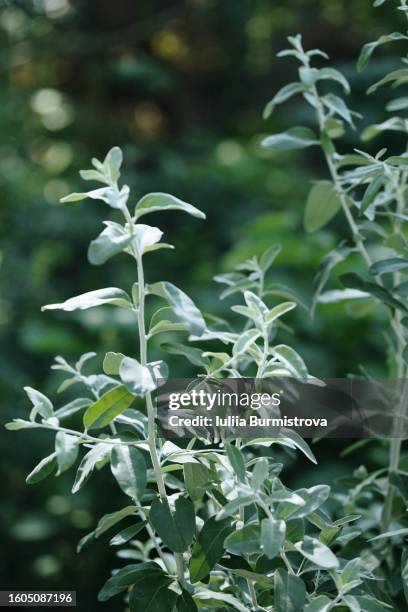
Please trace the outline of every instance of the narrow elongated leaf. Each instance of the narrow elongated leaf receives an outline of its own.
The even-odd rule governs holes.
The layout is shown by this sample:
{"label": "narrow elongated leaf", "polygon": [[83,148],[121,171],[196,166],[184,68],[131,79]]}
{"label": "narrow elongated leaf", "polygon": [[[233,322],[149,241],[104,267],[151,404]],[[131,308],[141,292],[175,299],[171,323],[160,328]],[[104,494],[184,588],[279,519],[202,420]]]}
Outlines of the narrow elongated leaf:
{"label": "narrow elongated leaf", "polygon": [[59,419],[63,419],[76,413],[84,408],[89,406],[92,404],[92,400],[89,398],[78,398],[56,410],[54,416]]}
{"label": "narrow elongated leaf", "polygon": [[272,309],[266,317],[266,321],[269,325],[273,324],[275,320],[282,316],[296,307],[298,305],[294,302],[284,302],[272,308]]}
{"label": "narrow elongated leaf", "polygon": [[294,544],[295,548],[299,552],[310,561],[319,567],[326,569],[337,569],[339,565],[339,561],[329,548],[317,539],[306,536],[305,535],[303,540]]}
{"label": "narrow elongated leaf", "polygon": [[91,242],[88,251],[88,260],[93,265],[102,265],[109,259],[115,255],[125,250],[131,241],[131,237],[130,233],[125,231],[122,227],[117,224],[109,222],[104,222],[107,226],[99,235],[96,239]]}
{"label": "narrow elongated leaf", "polygon": [[246,472],[244,460],[241,451],[235,446],[229,443],[225,443],[225,447],[228,458],[234,471],[238,478],[241,482],[245,482],[246,478]]}
{"label": "narrow elongated leaf", "polygon": [[96,200],[101,200],[108,204],[111,207],[117,209],[121,209],[127,202],[129,195],[129,187],[125,184],[119,192],[116,186],[111,186],[100,188],[86,192],[79,193],[77,192],[71,194],[64,197],[60,200],[63,203],[70,203],[75,202],[89,198]]}
{"label": "narrow elongated leaf", "polygon": [[286,345],[281,344],[277,346],[273,347],[272,352],[274,356],[278,357],[280,362],[296,377],[304,380],[308,380],[308,374],[306,366],[303,360],[294,349]]}
{"label": "narrow elongated leaf", "polygon": [[238,497],[228,502],[216,516],[217,521],[222,520],[229,516],[236,514],[240,508],[253,504],[254,502],[253,496],[238,496]]}
{"label": "narrow elongated leaf", "polygon": [[229,519],[225,519],[217,522],[214,516],[206,521],[198,536],[193,549],[189,565],[190,577],[193,583],[204,580],[207,577],[214,566],[222,557],[224,550],[224,540],[233,529]]}
{"label": "narrow elongated leaf", "polygon": [[327,499],[330,493],[330,487],[326,485],[317,485],[308,489],[304,488],[295,491],[296,495],[302,498],[304,502],[302,505],[292,502],[283,502],[279,504],[276,513],[277,518],[285,520],[289,518],[293,519],[306,517],[322,505]]}
{"label": "narrow elongated leaf", "polygon": [[326,68],[321,68],[318,72],[318,79],[320,80],[324,79],[328,79],[336,81],[341,84],[345,92],[346,93],[350,93],[350,86],[346,78],[338,70],[328,67],[324,67]]}
{"label": "narrow elongated leaf", "polygon": [[360,210],[360,215],[362,215],[367,209],[374,200],[384,183],[384,176],[380,175],[373,179],[373,180],[368,186],[365,192],[361,203]]}
{"label": "narrow elongated leaf", "polygon": [[283,520],[275,520],[270,518],[262,519],[261,528],[261,540],[262,548],[266,556],[270,559],[272,559],[278,555],[285,539],[286,525]]}
{"label": "narrow elongated leaf", "polygon": [[266,106],[263,112],[263,118],[266,119],[271,115],[275,107],[289,99],[294,95],[298,93],[305,91],[306,87],[303,83],[293,82],[295,83],[290,83],[281,88],[278,92]]}
{"label": "narrow elongated leaf", "polygon": [[406,306],[392,295],[386,288],[374,283],[368,282],[363,279],[358,275],[354,273],[348,273],[340,276],[340,280],[344,286],[364,291],[370,294],[389,307],[400,310],[404,312],[408,312],[408,310]]}
{"label": "narrow elongated leaf", "polygon": [[319,595],[319,596],[313,599],[310,604],[307,605],[304,612],[329,612],[332,602],[327,596],[323,595]]}
{"label": "narrow elongated leaf", "polygon": [[275,573],[274,606],[277,612],[303,612],[306,596],[306,589],[303,580],[299,577],[289,573],[280,567]]}
{"label": "narrow elongated leaf", "polygon": [[56,458],[56,454],[55,452],[41,460],[39,464],[34,468],[26,478],[26,484],[34,484],[41,481],[52,473],[55,468],[57,464]]}
{"label": "narrow elongated leaf", "polygon": [[172,512],[167,501],[153,500],[149,515],[149,519],[152,525],[163,541],[172,551],[181,553],[186,550],[191,543],[195,532],[195,516],[193,504],[185,498],[179,497],[175,503],[175,510]]}
{"label": "narrow elongated leaf", "polygon": [[90,476],[96,465],[100,465],[106,461],[110,455],[112,445],[100,443],[95,445],[83,458],[79,466],[74,484],[72,489],[72,493],[75,493],[83,486]]}
{"label": "narrow elongated leaf", "polygon": [[408,268],[408,260],[400,258],[391,258],[375,262],[370,268],[370,272],[374,275],[379,275],[387,273],[391,273],[403,270]]}
{"label": "narrow elongated leaf", "polygon": [[165,193],[157,192],[148,194],[141,198],[136,205],[135,210],[135,220],[146,214],[160,211],[171,210],[177,210],[185,212],[197,218],[205,219],[205,214],[194,206],[181,200],[176,197]]}
{"label": "narrow elongated leaf", "polygon": [[148,292],[166,299],[169,304],[180,321],[185,323],[192,334],[200,336],[204,332],[206,325],[203,316],[190,298],[183,292],[170,282],[163,281],[148,286]]}
{"label": "narrow elongated leaf", "polygon": [[30,413],[30,420],[35,421],[37,415],[39,414],[45,419],[51,418],[54,412],[52,403],[45,395],[33,388],[26,386],[24,390],[32,403],[33,407]]}
{"label": "narrow elongated leaf", "polygon": [[334,267],[346,259],[355,249],[341,245],[334,250],[330,252],[323,258],[319,268],[319,272],[316,276],[315,281],[316,289],[313,297],[312,314],[313,316],[320,295],[324,288],[330,276],[330,274]]}
{"label": "narrow elongated leaf", "polygon": [[138,506],[130,505],[112,513],[107,514],[102,517],[99,521],[94,533],[96,538],[100,537],[103,534],[119,522],[128,517],[133,515],[138,511]]}
{"label": "narrow elongated leaf", "polygon": [[135,500],[141,500],[144,493],[147,479],[146,464],[144,457],[141,451],[134,447],[117,445],[112,449],[111,458],[111,470],[120,487],[125,494]]}
{"label": "narrow elongated leaf", "polygon": [[128,391],[124,385],[120,385],[109,390],[87,409],[83,418],[84,427],[87,429],[103,428],[111,423],[113,419],[125,410],[128,409],[134,400],[134,396]]}
{"label": "narrow elongated leaf", "polygon": [[133,539],[145,526],[145,521],[135,525],[132,525],[122,530],[113,537],[111,539],[109,543],[114,546],[121,545]]}
{"label": "narrow elongated leaf", "polygon": [[336,114],[354,128],[354,126],[351,112],[342,98],[331,93],[329,93],[322,98],[324,104],[329,110],[332,114]]}
{"label": "narrow elongated leaf", "polygon": [[247,351],[257,339],[260,335],[259,331],[255,329],[249,329],[242,333],[237,341],[233,347],[233,356],[237,357],[246,353]]}
{"label": "narrow elongated leaf", "polygon": [[56,433],[55,444],[55,448],[58,470],[56,475],[58,476],[62,473],[67,470],[75,463],[78,453],[78,438],[61,431]]}
{"label": "narrow elongated leaf", "polygon": [[378,38],[376,41],[365,44],[362,49],[357,63],[357,70],[360,72],[365,68],[369,61],[375,49],[379,46],[387,43],[392,41],[404,39],[408,38],[399,32],[395,32],[388,35],[384,35]]}
{"label": "narrow elongated leaf", "polygon": [[304,219],[304,224],[305,230],[309,233],[317,231],[329,222],[337,213],[341,207],[341,202],[339,197],[330,181],[321,181],[314,184],[309,194],[306,204]]}
{"label": "narrow elongated leaf", "polygon": [[134,308],[127,293],[120,289],[113,287],[106,288],[92,291],[70,298],[62,303],[50,304],[42,307],[42,311],[49,310],[53,310],[57,309],[66,311],[83,310],[94,307],[109,304],[131,309]]}
{"label": "narrow elongated leaf", "polygon": [[408,75],[408,69],[402,68],[403,69],[398,69],[389,73],[383,78],[379,81],[373,84],[367,91],[368,94],[372,94],[380,87],[388,83],[392,83],[396,86],[407,81]]}
{"label": "narrow elongated leaf", "polygon": [[140,563],[128,565],[120,569],[112,576],[108,579],[98,594],[98,601],[103,602],[108,600],[112,597],[136,583],[140,579],[147,581],[154,578],[165,576],[163,571],[155,562],[147,562],[143,563]]}
{"label": "narrow elongated leaf", "polygon": [[282,250],[282,246],[279,244],[275,244],[267,249],[260,257],[259,265],[262,271],[266,273],[272,265],[276,258]]}
{"label": "narrow elongated leaf", "polygon": [[232,608],[237,610],[240,612],[248,612],[248,608],[241,603],[237,598],[227,593],[201,588],[196,590],[195,597],[197,600],[206,602],[205,607],[206,610],[213,610],[221,605],[225,610],[225,606],[222,606],[222,603],[228,604],[229,611]]}
{"label": "narrow elongated leaf", "polygon": [[301,149],[319,144],[319,142],[313,131],[308,128],[302,127],[294,127],[282,133],[269,136],[263,140],[261,144],[266,148],[277,150],[290,150]]}
{"label": "narrow elongated leaf", "polygon": [[255,465],[252,475],[251,483],[251,487],[256,490],[259,490],[268,476],[269,472],[269,464],[267,458],[260,458]]}

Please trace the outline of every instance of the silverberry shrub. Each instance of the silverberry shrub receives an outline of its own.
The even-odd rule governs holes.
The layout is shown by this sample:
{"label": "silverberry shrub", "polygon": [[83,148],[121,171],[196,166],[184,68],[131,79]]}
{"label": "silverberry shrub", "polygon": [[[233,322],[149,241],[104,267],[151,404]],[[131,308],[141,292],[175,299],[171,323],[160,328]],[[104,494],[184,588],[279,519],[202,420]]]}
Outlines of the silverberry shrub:
{"label": "silverberry shrub", "polygon": [[[74,401],[52,401],[37,389],[25,388],[32,407],[27,420],[16,419],[7,425],[8,429],[45,429],[55,438],[54,451],[40,462],[26,478],[29,485],[77,466],[72,489],[73,495],[87,483],[95,469],[109,469],[128,505],[117,503],[78,544],[78,552],[98,537],[110,537],[109,545],[119,549],[118,563],[99,592],[100,602],[115,597],[132,611],[259,610],[283,612],[343,610],[370,612],[405,609],[408,602],[408,556],[403,537],[407,535],[408,472],[401,456],[401,438],[374,442],[389,447],[389,466],[370,474],[362,467],[348,479],[346,492],[331,494],[327,484],[293,490],[284,485],[283,466],[273,458],[273,448],[280,446],[298,451],[306,461],[317,462],[308,444],[293,431],[282,428],[275,438],[249,439],[165,441],[158,436],[154,398],[160,381],[170,376],[174,359],[186,358],[201,379],[286,376],[308,382],[314,378],[296,349],[278,341],[282,317],[300,305],[295,293],[272,282],[270,270],[280,247],[274,244],[259,258],[248,259],[234,271],[215,278],[227,286],[221,297],[237,296],[233,311],[243,317],[240,327],[204,314],[182,290],[166,281],[150,284],[145,280],[144,259],[151,252],[168,247],[159,228],[140,222],[143,216],[173,210],[202,219],[206,216],[192,205],[166,193],[149,193],[130,208],[130,188],[120,184],[122,151],[117,147],[110,150],[103,161],[92,160],[92,169],[81,171],[82,179],[103,185],[87,192],[71,194],[62,200],[67,203],[86,199],[99,200],[115,211],[115,220],[106,220],[102,232],[89,244],[88,262],[97,266],[122,253],[135,259],[134,285],[124,288],[108,287],[45,306],[44,310],[81,310],[108,305],[132,312],[139,339],[134,355],[127,356],[110,347],[103,360],[103,371],[91,371],[94,352],[84,354],[72,365],[59,355],[52,366],[65,377],[57,392],[61,393],[74,384],[79,393]],[[345,76],[330,66],[315,67],[313,62],[328,59],[321,50],[304,50],[300,35],[289,38],[290,48],[279,55],[294,57],[299,63],[299,81],[283,87],[266,107],[265,115],[297,93],[313,108],[317,127],[294,127],[265,139],[264,147],[283,150],[320,146],[327,163],[328,179],[314,184],[305,208],[305,229],[310,232],[319,230],[342,210],[351,233],[336,250],[326,255],[317,279],[312,311],[321,303],[343,302],[387,310],[386,349],[389,353],[390,375],[400,381],[403,398],[407,366],[406,333],[407,320],[407,243],[404,231],[408,158],[406,151],[390,155],[383,149],[374,157],[360,150],[341,155],[334,144],[358,118],[338,92],[320,93],[321,81],[350,92]],[[325,289],[337,264],[358,253],[365,267],[365,275],[350,273],[340,277],[341,288]],[[406,119],[395,114],[381,124],[368,127],[362,135],[366,140],[390,129],[408,133]],[[362,70],[377,46],[396,40],[408,40],[407,34],[393,33],[363,47],[358,66]],[[371,92],[386,84],[397,86],[407,81],[408,69],[403,66],[369,88]],[[165,333],[167,361],[152,356],[151,339]],[[408,108],[407,98],[396,98],[386,108],[394,114]],[[145,304],[150,299],[157,306],[148,322]],[[330,497],[340,511],[336,514],[325,504]],[[206,342],[219,343],[218,351],[207,351]],[[400,10],[407,15],[406,1],[401,0]],[[167,340],[179,333],[181,341]],[[80,416],[82,428],[74,428]]]}

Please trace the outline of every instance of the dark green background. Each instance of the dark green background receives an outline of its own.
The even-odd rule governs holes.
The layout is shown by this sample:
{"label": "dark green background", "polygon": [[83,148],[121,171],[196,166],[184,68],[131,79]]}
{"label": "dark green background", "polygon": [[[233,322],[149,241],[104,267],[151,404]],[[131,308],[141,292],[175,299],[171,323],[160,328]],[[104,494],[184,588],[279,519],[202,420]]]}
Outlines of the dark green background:
{"label": "dark green background", "polygon": [[[101,268],[92,268],[85,259],[88,242],[98,234],[108,210],[99,201],[60,206],[58,198],[81,187],[77,172],[93,156],[102,157],[112,145],[121,145],[125,154],[124,180],[131,186],[134,200],[149,191],[168,191],[206,211],[207,222],[171,213],[149,220],[165,230],[165,240],[176,245],[175,252],[159,252],[146,257],[148,281],[169,279],[190,293],[202,309],[222,316],[233,302],[218,302],[219,289],[211,277],[279,241],[284,246],[270,277],[289,284],[309,303],[313,292],[313,279],[322,255],[348,233],[340,217],[317,235],[305,236],[302,226],[303,208],[311,180],[326,175],[318,149],[277,155],[263,151],[258,144],[265,134],[295,125],[310,125],[311,117],[299,98],[279,109],[267,123],[260,118],[264,105],[281,86],[296,77],[294,62],[275,58],[288,35],[302,31],[306,47],[322,47],[353,84],[350,105],[364,114],[356,132],[341,139],[341,152],[362,144],[359,135],[365,123],[384,120],[384,93],[366,98],[366,87],[397,63],[398,45],[378,53],[367,71],[358,76],[354,62],[363,43],[398,28],[398,13],[391,2],[374,11],[369,0],[194,0],[180,2],[159,0],[85,0],[71,3],[61,0],[0,2],[0,69],[3,77],[0,92],[0,207],[1,265],[0,270],[1,422],[27,414],[28,403],[21,387],[31,385],[54,397],[59,378],[48,371],[55,353],[71,359],[88,350],[118,350],[131,354],[137,345],[134,323],[112,309],[92,310],[79,314],[40,313],[41,305],[105,286],[119,286],[128,290],[136,276],[131,261],[122,255]],[[126,501],[105,468],[75,496],[69,494],[74,472],[27,488],[24,476],[53,446],[47,432],[12,434],[1,429],[0,589],[78,589],[78,609],[94,609],[96,592],[117,561],[104,540],[75,555],[75,543],[106,512],[118,509]],[[363,364],[379,376],[386,373],[386,356],[381,333],[384,314],[380,309],[366,319],[351,319],[342,305],[319,308],[314,321],[302,310],[287,319],[296,332],[282,337],[301,353],[316,376],[343,376]],[[365,461],[374,466],[383,463],[384,451],[378,446],[345,460],[338,460],[343,441],[314,447],[321,463],[318,469],[286,454],[288,484],[332,482],[336,476]],[[171,361],[172,374],[187,375],[191,372],[178,357]],[[100,605],[100,609],[117,609],[118,600]],[[398,139],[386,143],[398,153]],[[375,151],[382,143],[377,141],[365,146]]]}

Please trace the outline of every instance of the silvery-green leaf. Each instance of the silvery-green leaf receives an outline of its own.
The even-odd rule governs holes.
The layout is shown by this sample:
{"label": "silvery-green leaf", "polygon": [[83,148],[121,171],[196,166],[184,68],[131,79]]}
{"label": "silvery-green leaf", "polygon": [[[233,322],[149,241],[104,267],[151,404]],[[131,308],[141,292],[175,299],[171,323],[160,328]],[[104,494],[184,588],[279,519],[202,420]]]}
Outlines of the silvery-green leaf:
{"label": "silvery-green leaf", "polygon": [[293,127],[285,132],[269,136],[262,141],[262,145],[263,147],[275,150],[290,150],[301,149],[319,144],[319,142],[314,132],[308,128],[302,127]]}
{"label": "silvery-green leaf", "polygon": [[57,464],[56,458],[56,454],[55,452],[50,455],[44,458],[31,472],[26,478],[26,484],[34,484],[42,480],[48,476],[55,468]]}
{"label": "silvery-green leaf", "polygon": [[77,436],[69,435],[62,431],[58,431],[55,440],[55,448],[58,470],[56,475],[58,476],[72,466],[76,460],[78,453],[78,440]]}
{"label": "silvery-green leaf", "polygon": [[233,347],[233,356],[237,357],[247,352],[250,346],[259,338],[260,334],[259,330],[253,329],[249,329],[241,334],[239,338]]}
{"label": "silvery-green leaf", "polygon": [[187,325],[179,320],[179,319],[175,314],[173,310],[169,307],[165,307],[158,310],[154,313],[150,322],[149,337],[159,333],[167,332],[172,331],[187,331],[188,329]]}
{"label": "silvery-green leaf", "polygon": [[282,247],[280,244],[276,244],[267,249],[260,257],[259,265],[262,271],[265,273],[267,272],[281,251]]}
{"label": "silvery-green leaf", "polygon": [[304,612],[328,612],[331,607],[333,602],[327,596],[323,595],[319,595],[311,600],[311,601],[305,608]]}
{"label": "silvery-green leaf", "polygon": [[205,219],[205,214],[195,207],[169,194],[159,192],[155,193],[146,194],[136,205],[135,212],[135,219],[137,219],[143,215],[154,212],[166,210],[178,210],[183,211],[193,216],[200,218]]}
{"label": "silvery-green leaf", "polygon": [[306,596],[306,588],[302,579],[294,574],[290,573],[285,569],[280,568],[275,571],[274,606],[277,612],[304,612],[304,607]]}
{"label": "silvery-green leaf", "polygon": [[285,539],[286,525],[285,521],[281,520],[275,520],[271,518],[262,519],[261,526],[261,542],[263,551],[268,558],[271,559],[275,558],[279,553]]}
{"label": "silvery-green leaf", "polygon": [[122,381],[130,393],[142,396],[157,389],[159,379],[166,379],[168,375],[168,368],[164,361],[152,362],[143,367],[135,358],[126,357],[120,362],[119,375]]}
{"label": "silvery-green leaf", "polygon": [[201,313],[190,298],[181,290],[171,283],[164,281],[148,285],[148,293],[160,296],[165,299],[173,310],[175,314],[181,322],[185,323],[192,334],[199,336],[204,332],[206,325],[203,317]]}
{"label": "silvery-green leaf", "polygon": [[339,566],[339,561],[330,549],[317,539],[305,536],[303,540],[294,544],[295,549],[314,564],[324,569],[337,569]]}
{"label": "silvery-green leaf", "polygon": [[345,92],[346,93],[350,93],[350,86],[346,78],[337,70],[333,68],[328,67],[324,67],[319,70],[318,79],[328,79],[336,81],[341,84]]}
{"label": "silvery-green leaf", "polygon": [[141,255],[154,245],[159,242],[163,234],[163,232],[158,228],[147,225],[141,224],[136,224],[131,228],[132,234],[132,238],[131,243],[139,254]]}
{"label": "silvery-green leaf", "polygon": [[111,470],[115,478],[123,492],[134,500],[141,500],[143,496],[145,489],[147,477],[146,468],[146,463],[142,452],[136,448],[129,446],[118,446],[113,447],[111,454]]}
{"label": "silvery-green leaf", "polygon": [[306,89],[303,83],[294,82],[286,85],[279,90],[266,106],[263,112],[263,118],[266,119],[271,115],[275,107],[289,99],[294,95],[298,93],[302,93]]}
{"label": "silvery-green leaf", "polygon": [[66,311],[83,310],[94,307],[109,304],[131,309],[133,308],[130,298],[126,292],[118,288],[112,287],[92,291],[70,298],[62,303],[52,304],[41,307],[43,311],[48,310],[62,310]]}
{"label": "silvery-green leaf", "polygon": [[22,419],[12,419],[14,420],[5,424],[5,428],[10,431],[16,431],[22,429],[26,429],[35,427],[35,426],[32,422],[26,421]]}
{"label": "silvery-green leaf", "polygon": [[309,194],[306,204],[304,219],[304,224],[305,230],[309,233],[314,232],[326,225],[337,213],[341,207],[341,201],[332,183],[328,181],[320,181],[313,186]]}
{"label": "silvery-green leaf", "polygon": [[33,388],[26,386],[24,390],[29,398],[33,405],[30,415],[30,420],[33,421],[36,419],[37,414],[39,414],[45,419],[51,418],[54,412],[52,403],[45,395]]}
{"label": "silvery-green leaf", "polygon": [[55,411],[54,416],[58,418],[58,419],[62,419],[77,413],[79,411],[93,403],[90,398],[77,398]]}
{"label": "silvery-green leaf", "polygon": [[101,442],[100,444],[96,444],[83,458],[79,466],[72,490],[72,493],[75,493],[83,486],[90,476],[96,465],[99,465],[105,462],[110,456],[112,445]]}
{"label": "silvery-green leaf", "polygon": [[[379,37],[376,41],[365,44],[362,49],[358,61],[357,66],[357,70],[360,72],[365,68],[369,61],[375,49],[379,46],[395,40],[407,39],[408,38],[399,32],[395,32],[390,34]],[[381,3],[377,0],[377,6]]]}
{"label": "silvery-green leaf", "polygon": [[61,203],[70,203],[86,199],[88,198],[96,200],[101,200],[113,208],[120,209],[126,205],[129,195],[129,187],[125,184],[119,192],[117,186],[111,186],[99,188],[88,192],[75,192],[62,198]]}
{"label": "silvery-green leaf", "polygon": [[96,265],[101,265],[107,261],[108,259],[121,252],[124,251],[131,241],[131,236],[123,227],[118,224],[109,222],[105,222],[106,228],[101,232],[97,238],[90,243],[88,251],[88,259],[91,264]]}
{"label": "silvery-green leaf", "polygon": [[306,366],[303,360],[293,348],[283,344],[275,346],[271,350],[273,355],[278,358],[281,363],[296,377],[304,380],[308,380],[308,374]]}
{"label": "silvery-green leaf", "polygon": [[274,323],[276,319],[277,319],[296,307],[298,305],[294,302],[285,302],[276,306],[270,311],[266,317],[266,322],[270,325]]}
{"label": "silvery-green leaf", "polygon": [[243,555],[255,553],[260,551],[261,543],[261,535],[260,526],[257,524],[249,524],[233,532],[225,539],[224,546],[231,554]]}
{"label": "silvery-green leaf", "polygon": [[119,179],[120,175],[120,170],[123,160],[123,155],[122,151],[119,147],[115,146],[109,150],[103,162],[103,167],[106,175],[110,180],[110,182],[115,183]]}
{"label": "silvery-green leaf", "polygon": [[[233,608],[239,612],[248,612],[248,608],[241,603],[237,598],[227,593],[220,591],[216,591],[199,587],[195,592],[195,599],[205,602],[205,610],[210,610],[216,609],[210,604],[212,599],[216,604],[219,602],[224,603],[228,605],[229,609]],[[222,607],[225,609],[225,606]]]}
{"label": "silvery-green leaf", "polygon": [[328,108],[331,113],[336,114],[346,121],[349,124],[354,128],[354,125],[352,117],[352,113],[347,106],[343,99],[333,94],[330,93],[322,98],[324,105]]}

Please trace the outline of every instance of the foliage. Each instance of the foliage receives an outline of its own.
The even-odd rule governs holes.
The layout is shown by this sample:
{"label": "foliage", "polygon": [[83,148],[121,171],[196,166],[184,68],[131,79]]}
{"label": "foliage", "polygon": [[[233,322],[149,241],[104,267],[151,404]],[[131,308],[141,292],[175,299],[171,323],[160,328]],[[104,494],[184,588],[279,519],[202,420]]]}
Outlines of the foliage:
{"label": "foliage", "polygon": [[[385,589],[389,598],[400,592],[406,580],[404,567],[401,568],[402,543],[400,538],[407,526],[406,518],[407,500],[405,489],[406,473],[400,455],[402,442],[401,419],[406,418],[405,393],[408,361],[407,356],[406,278],[408,246],[404,224],[408,218],[406,213],[408,156],[406,144],[402,152],[390,153],[383,147],[374,156],[358,149],[352,154],[339,154],[334,141],[348,129],[354,129],[354,118],[359,116],[350,109],[343,98],[333,93],[320,93],[321,80],[337,81],[347,95],[351,89],[341,73],[333,69],[313,67],[312,60],[315,56],[328,57],[319,50],[305,51],[299,36],[289,38],[291,48],[282,52],[280,56],[293,56],[300,64],[298,82],[291,85],[290,95],[301,93],[313,110],[318,130],[316,134],[309,128],[297,128],[299,134],[308,129],[307,146],[320,146],[325,158],[331,181],[317,184],[313,187],[308,199],[305,212],[305,226],[308,231],[316,231],[342,210],[349,227],[349,245],[341,244],[325,258],[323,271],[319,273],[314,303],[354,302],[385,309],[388,319],[384,334],[389,364],[389,376],[395,380],[399,393],[396,405],[391,407],[395,416],[395,437],[389,443],[389,468],[370,474],[361,469],[362,481],[343,499],[347,506],[351,500],[352,511],[375,517],[378,493],[381,500],[381,518],[376,527],[381,533],[372,539],[375,543],[370,551],[378,573],[388,581],[395,579],[400,585],[397,589]],[[338,277],[343,288],[322,292],[336,263],[347,259],[356,250],[365,266],[364,278],[352,272]],[[390,130],[400,131],[406,139],[406,119],[396,114],[380,124],[366,127],[362,135],[364,141]],[[393,41],[408,39],[405,33],[394,32],[364,46],[358,61],[358,69],[363,70],[377,47]],[[390,83],[394,89],[407,81],[408,70],[404,67],[393,71],[368,88],[368,95],[373,94],[380,87]],[[286,138],[294,130],[264,139],[264,146],[270,148],[293,147],[295,142]],[[405,98],[395,98],[386,106],[389,112],[403,111],[408,106]],[[267,114],[286,97],[284,87],[267,106]],[[408,19],[407,1],[402,0],[399,8]],[[296,142],[297,149],[305,146],[305,140]]]}
{"label": "foliage", "polygon": [[[115,146],[102,161],[93,160],[94,169],[81,172],[83,179],[101,181],[105,187],[63,198],[68,203],[87,197],[100,200],[122,213],[123,223],[110,221],[88,250],[88,260],[97,265],[92,247],[97,242],[103,260],[123,252],[136,260],[137,280],[128,292],[115,288],[101,289],[43,308],[72,310],[110,305],[131,310],[137,321],[139,337],[138,359],[109,351],[104,359],[104,372],[86,376],[82,369],[95,353],[84,354],[73,367],[59,356],[54,366],[67,376],[59,391],[78,383],[85,389],[79,398],[55,410],[48,397],[30,387],[25,390],[33,405],[29,420],[17,419],[8,424],[8,429],[41,428],[55,432],[55,451],[39,463],[26,480],[34,484],[58,468],[58,474],[73,467],[81,448],[85,448],[73,486],[74,493],[84,486],[94,470],[110,464],[113,477],[132,503],[101,518],[95,530],[80,540],[79,549],[131,517],[133,522],[111,537],[111,546],[135,544],[133,559],[140,561],[120,568],[109,578],[98,595],[101,602],[129,589],[130,610],[192,610],[230,607],[237,610],[260,609],[292,610],[317,609],[323,600],[327,610],[339,603],[356,607],[364,596],[376,602],[365,582],[375,578],[359,558],[341,551],[362,532],[348,526],[360,517],[351,514],[336,522],[323,508],[331,489],[326,485],[289,490],[279,477],[283,466],[260,452],[266,446],[281,445],[302,451],[311,461],[316,461],[309,447],[296,433],[282,428],[275,438],[203,446],[194,437],[186,449],[171,442],[162,443],[157,437],[152,395],[160,380],[168,376],[168,365],[163,361],[149,361],[149,341],[153,334],[188,331],[190,342],[220,340],[225,344],[223,352],[201,351],[179,343],[169,347],[193,362],[198,374],[239,377],[253,371],[259,379],[285,375],[307,381],[310,376],[303,360],[292,347],[275,343],[281,317],[297,306],[294,300],[268,307],[267,296],[283,293],[267,283],[266,276],[280,248],[274,245],[259,259],[246,260],[235,274],[217,277],[231,292],[243,295],[245,304],[232,307],[246,321],[237,332],[224,322],[208,323],[189,297],[166,280],[150,286],[144,279],[144,255],[150,251],[167,245],[160,242],[162,232],[156,227],[138,223],[138,217],[165,208],[205,216],[194,207],[167,194],[152,193],[139,200],[132,216],[128,207],[129,188],[118,185],[123,152]],[[156,311],[152,328],[146,333],[145,300],[155,295],[168,304]],[[146,529],[152,548],[138,555],[135,537]],[[68,429],[64,422],[79,410],[83,415],[83,430]]]}
{"label": "foliage", "polygon": [[[140,351],[138,360],[116,353],[107,353],[103,373],[87,375],[82,371],[87,355],[74,366],[57,357],[56,367],[67,376],[64,385],[85,384],[82,396],[54,411],[49,399],[32,389],[26,389],[33,402],[32,421],[14,421],[10,429],[25,427],[56,430],[55,449],[26,478],[33,484],[53,472],[63,473],[75,463],[80,446],[86,448],[72,491],[80,490],[93,473],[109,463],[115,480],[125,495],[129,495],[133,504],[105,516],[80,544],[81,548],[124,520],[128,525],[111,538],[111,546],[125,545],[118,557],[138,561],[114,573],[101,592],[100,600],[131,589],[130,605],[137,609],[193,609],[248,609],[256,596],[258,608],[325,610],[332,608],[358,610],[400,609],[406,589],[406,553],[401,551],[406,522],[406,463],[399,461],[399,442],[393,443],[390,469],[369,473],[363,467],[342,481],[348,493],[336,498],[350,515],[337,520],[327,505],[328,489],[323,485],[290,491],[280,482],[278,464],[263,445],[243,446],[244,470],[232,446],[203,449],[198,442],[187,451],[192,463],[183,463],[186,451],[156,442],[165,489],[172,491],[167,501],[154,489],[162,481],[155,476],[155,453],[149,442],[149,412],[142,401],[154,390],[156,377],[164,372],[164,362],[143,362]],[[305,64],[298,80],[268,107],[270,111],[294,93],[302,93],[314,112],[321,97],[323,128],[293,128],[266,141],[269,146],[310,152],[321,143],[333,180],[317,182],[306,204],[305,227],[311,233],[321,229],[343,209],[355,240],[327,254],[318,279],[314,305],[346,302],[347,310],[369,310],[381,302],[391,322],[389,348],[392,373],[405,366],[404,340],[398,325],[404,326],[404,283],[394,281],[405,270],[404,218],[394,201],[405,199],[404,154],[342,156],[333,149],[334,141],[342,135],[346,125],[359,124],[338,94],[313,94],[317,82],[335,80],[347,92],[349,86],[340,73],[328,68],[319,69],[319,77]],[[273,247],[261,257],[247,261],[232,275],[218,278],[227,285],[224,296],[244,293],[244,302],[234,307],[234,314],[247,316],[248,329],[234,328],[224,323],[203,325],[203,317],[185,294],[167,282],[145,287],[145,295],[166,300],[167,306],[156,310],[146,340],[170,332],[193,332],[192,342],[223,339],[228,347],[212,352],[172,343],[166,347],[171,355],[184,355],[205,373],[234,375],[261,370],[263,376],[272,375],[276,366],[288,368],[292,376],[309,376],[303,360],[286,345],[274,345],[265,361],[258,352],[265,351],[265,336],[273,343],[276,331],[288,330],[278,317],[303,302],[289,288],[266,281],[263,265],[276,254]],[[162,246],[158,229],[116,223],[116,216],[89,248],[90,262],[99,265],[118,252]],[[83,295],[49,307],[72,310],[110,304],[132,315],[139,316],[139,285],[128,292],[112,287]],[[90,195],[121,209],[128,190],[117,191],[111,183],[120,154],[116,148],[104,163],[85,174],[84,178],[100,178],[106,185]],[[338,262],[349,262],[358,250],[367,264],[366,277],[343,276],[344,286],[325,292],[330,272]],[[365,129],[364,139],[393,130],[406,134],[404,119],[398,116]],[[139,210],[163,207],[163,200],[181,202],[165,194],[150,194],[139,201]],[[83,415],[85,430],[61,431],[60,421]],[[325,504],[302,517],[305,491]],[[388,41],[381,38],[364,49],[358,66],[363,69],[376,47]],[[392,112],[404,109],[404,98],[392,101],[388,107]],[[301,440],[284,440],[291,447],[298,445],[312,458],[311,452]],[[270,299],[281,295],[288,303],[269,306]],[[294,39],[294,50],[303,63],[299,39]],[[382,82],[400,84],[401,72]],[[293,512],[282,518],[279,509],[287,504]],[[289,496],[289,501],[273,498],[276,491]],[[177,527],[182,520],[190,528],[184,533]],[[383,526],[377,518],[384,501]],[[390,40],[404,40],[404,34],[392,34]],[[367,545],[367,530],[377,538]],[[192,528],[191,501],[197,514]],[[146,547],[135,536],[149,537]],[[185,212],[191,212],[190,206],[182,202]],[[117,432],[106,433],[113,423]],[[274,440],[273,449],[284,442]]]}

